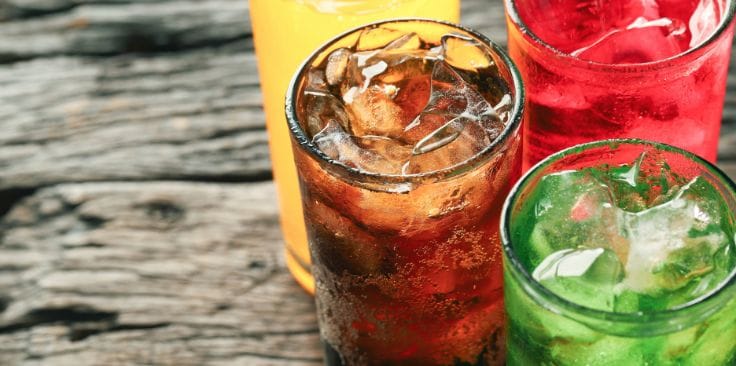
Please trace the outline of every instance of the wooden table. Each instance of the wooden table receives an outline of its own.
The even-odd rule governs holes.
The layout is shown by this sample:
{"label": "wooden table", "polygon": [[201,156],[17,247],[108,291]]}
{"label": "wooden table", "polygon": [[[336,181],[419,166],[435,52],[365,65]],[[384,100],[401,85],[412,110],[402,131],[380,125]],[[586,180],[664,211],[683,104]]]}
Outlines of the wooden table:
{"label": "wooden table", "polygon": [[[102,365],[135,364],[189,365],[318,365],[322,359],[313,301],[293,282],[285,267],[271,175],[246,0],[13,0],[0,4],[0,110],[2,121],[0,133],[0,365]],[[464,22],[504,44],[505,34],[500,1],[463,0]],[[736,177],[736,74],[730,74],[720,153],[722,167]]]}

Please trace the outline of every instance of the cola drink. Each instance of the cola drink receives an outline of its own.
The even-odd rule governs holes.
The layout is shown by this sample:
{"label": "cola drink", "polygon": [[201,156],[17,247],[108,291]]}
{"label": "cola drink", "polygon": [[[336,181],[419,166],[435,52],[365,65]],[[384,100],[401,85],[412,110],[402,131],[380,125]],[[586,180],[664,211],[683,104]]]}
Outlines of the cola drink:
{"label": "cola drink", "polygon": [[524,104],[519,74],[503,51],[480,34],[451,24],[426,20],[394,20],[370,25],[341,35],[314,53],[295,76],[287,97],[287,117],[292,136],[315,280],[320,333],[331,365],[395,365],[503,364],[504,351],[501,253],[498,232],[499,216],[504,198],[521,171],[519,128]]}

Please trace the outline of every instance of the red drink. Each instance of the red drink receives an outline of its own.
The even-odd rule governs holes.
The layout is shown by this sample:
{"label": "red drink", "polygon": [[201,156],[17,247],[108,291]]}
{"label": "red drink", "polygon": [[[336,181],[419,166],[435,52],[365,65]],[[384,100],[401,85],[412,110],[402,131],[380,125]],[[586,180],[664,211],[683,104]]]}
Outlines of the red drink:
{"label": "red drink", "polygon": [[506,0],[509,36],[509,53],[522,73],[529,102],[527,122],[524,128],[524,170],[553,152],[578,144],[604,138],[636,137],[672,144],[714,161],[716,157],[728,66],[733,34],[734,1],[724,0],[617,0],[609,2],[570,0]]}
{"label": "red drink", "polygon": [[521,169],[519,128],[524,100],[520,77],[506,55],[481,35],[449,24],[423,20],[399,20],[370,25],[340,36],[311,56],[294,79],[287,103],[287,114],[294,144],[294,155],[300,179],[321,335],[326,347],[328,365],[475,365],[502,364],[504,354],[501,252],[498,232],[500,209],[511,184],[518,178]]}

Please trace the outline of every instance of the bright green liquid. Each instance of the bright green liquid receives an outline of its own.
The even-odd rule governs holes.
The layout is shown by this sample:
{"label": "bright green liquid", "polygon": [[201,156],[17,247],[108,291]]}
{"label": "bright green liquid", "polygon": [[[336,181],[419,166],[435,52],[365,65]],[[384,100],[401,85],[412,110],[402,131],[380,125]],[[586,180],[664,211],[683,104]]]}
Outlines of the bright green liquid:
{"label": "bright green liquid", "polygon": [[[511,221],[511,237],[517,256],[533,278],[555,294],[575,304],[611,313],[657,312],[675,308],[711,293],[728,277],[736,262],[736,247],[734,240],[733,215],[715,188],[702,177],[686,180],[658,167],[649,166],[641,159],[627,166],[560,172],[542,178]],[[509,322],[508,355],[510,365],[736,365],[736,300],[730,301],[702,322],[684,325],[680,330],[657,336],[630,334],[618,336],[592,329],[583,324],[547,310],[532,299],[520,286],[523,281],[505,263],[505,298]]]}

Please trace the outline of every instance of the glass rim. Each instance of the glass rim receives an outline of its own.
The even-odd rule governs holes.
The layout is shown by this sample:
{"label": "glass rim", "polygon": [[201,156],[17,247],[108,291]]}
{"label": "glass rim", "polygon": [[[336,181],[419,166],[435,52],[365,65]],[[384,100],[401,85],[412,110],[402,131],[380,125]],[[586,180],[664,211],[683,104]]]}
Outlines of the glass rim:
{"label": "glass rim", "polygon": [[621,73],[636,73],[646,71],[654,71],[677,66],[678,61],[692,56],[703,49],[717,41],[720,37],[729,27],[733,21],[736,10],[736,0],[727,0],[727,6],[722,20],[714,32],[704,41],[693,47],[669,57],[662,59],[653,61],[638,63],[622,63],[618,64],[597,62],[583,59],[562,51],[541,39],[537,34],[532,31],[521,18],[516,7],[516,0],[504,0],[505,4],[506,14],[514,25],[520,29],[523,38],[530,38],[535,48],[551,53],[557,59],[586,67],[594,71],[612,72]]}
{"label": "glass rim", "polygon": [[[319,162],[327,164],[339,174],[350,177],[358,182],[375,183],[383,185],[414,183],[432,181],[437,181],[463,173],[473,169],[491,159],[520,126],[525,105],[525,93],[520,72],[509,56],[502,48],[480,32],[452,22],[420,17],[403,17],[383,20],[369,23],[350,29],[331,38],[309,55],[300,65],[290,82],[286,93],[285,106],[285,111],[287,123],[292,136],[305,151]],[[508,86],[514,91],[513,105],[508,122],[501,133],[485,148],[471,157],[459,163],[433,171],[403,175],[399,174],[386,174],[369,172],[354,168],[328,156],[312,143],[301,126],[296,111],[296,104],[298,99],[299,85],[313,61],[337,42],[346,37],[367,28],[380,26],[386,24],[411,22],[426,23],[432,23],[453,28],[465,32],[483,43],[494,55],[500,57],[511,76],[512,84]]]}
{"label": "glass rim", "polygon": [[[711,300],[719,296],[728,289],[736,290],[736,267],[732,268],[728,276],[724,279],[713,289],[707,293],[670,309],[655,311],[643,311],[628,313],[621,313],[596,309],[581,305],[556,294],[534,279],[529,271],[524,267],[512,246],[510,229],[511,211],[515,207],[520,194],[526,186],[541,170],[566,157],[586,152],[594,148],[609,146],[634,145],[648,146],[658,150],[678,154],[705,168],[726,186],[727,192],[736,202],[736,183],[715,165],[692,153],[671,145],[641,139],[617,138],[596,141],[572,146],[549,156],[535,165],[514,185],[504,203],[501,216],[500,233],[503,253],[508,260],[511,270],[521,276],[526,285],[522,286],[524,292],[533,297],[538,304],[537,296],[563,310],[592,319],[632,324],[654,322],[682,317],[692,316],[691,309],[707,305]],[[536,292],[531,295],[530,291]]]}

